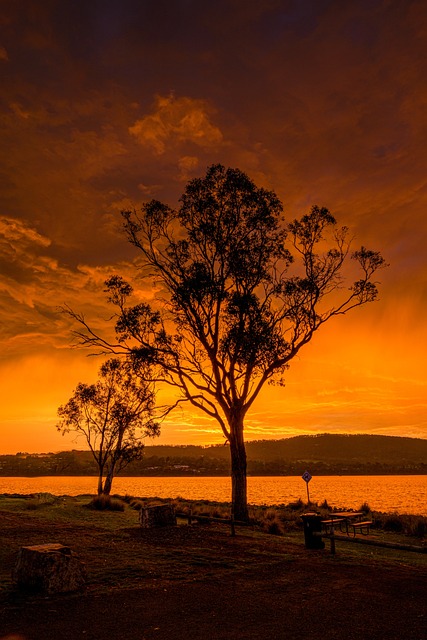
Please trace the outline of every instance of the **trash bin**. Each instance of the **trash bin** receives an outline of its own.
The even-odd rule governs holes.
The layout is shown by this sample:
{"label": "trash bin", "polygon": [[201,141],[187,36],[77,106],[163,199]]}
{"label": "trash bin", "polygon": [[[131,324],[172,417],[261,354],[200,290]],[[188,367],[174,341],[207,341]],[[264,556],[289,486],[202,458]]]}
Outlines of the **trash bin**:
{"label": "trash bin", "polygon": [[302,515],[305,543],[306,548],[311,549],[322,549],[326,546],[320,535],[322,530],[321,520],[321,516],[317,513],[306,513]]}

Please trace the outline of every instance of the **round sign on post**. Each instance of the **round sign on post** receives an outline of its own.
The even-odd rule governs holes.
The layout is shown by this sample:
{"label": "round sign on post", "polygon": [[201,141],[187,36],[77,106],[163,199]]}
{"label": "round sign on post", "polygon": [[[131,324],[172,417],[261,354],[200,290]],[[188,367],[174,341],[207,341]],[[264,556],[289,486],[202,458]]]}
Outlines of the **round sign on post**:
{"label": "round sign on post", "polygon": [[307,503],[310,504],[309,492],[309,488],[308,484],[312,478],[312,477],[308,470],[306,470],[302,475],[302,479],[306,482],[307,494]]}

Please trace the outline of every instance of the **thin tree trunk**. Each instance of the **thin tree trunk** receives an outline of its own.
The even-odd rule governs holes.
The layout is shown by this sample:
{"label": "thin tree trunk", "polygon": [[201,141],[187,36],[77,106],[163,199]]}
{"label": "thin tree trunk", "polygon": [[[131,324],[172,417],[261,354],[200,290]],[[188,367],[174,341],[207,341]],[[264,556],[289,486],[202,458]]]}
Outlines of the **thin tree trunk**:
{"label": "thin tree trunk", "polygon": [[231,459],[232,498],[234,520],[248,521],[249,517],[247,503],[247,466],[245,445],[243,435],[243,419],[238,419],[231,427],[230,447]]}
{"label": "thin tree trunk", "polygon": [[111,455],[109,464],[107,464],[107,471],[106,478],[104,484],[104,488],[103,493],[106,495],[110,495],[117,460],[120,460],[123,439],[125,432],[124,426],[120,426],[119,433],[117,442],[114,450]]}
{"label": "thin tree trunk", "polygon": [[98,494],[99,496],[102,492],[103,494],[103,468],[99,467],[98,484]]}
{"label": "thin tree trunk", "polygon": [[114,466],[116,466],[112,463],[108,469],[107,474],[105,479],[103,493],[106,495],[110,495],[114,474]]}

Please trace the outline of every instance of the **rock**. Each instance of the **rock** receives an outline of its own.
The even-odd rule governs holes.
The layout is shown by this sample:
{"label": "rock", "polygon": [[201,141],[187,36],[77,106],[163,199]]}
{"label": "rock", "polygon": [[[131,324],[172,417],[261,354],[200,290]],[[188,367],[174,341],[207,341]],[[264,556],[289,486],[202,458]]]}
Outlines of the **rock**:
{"label": "rock", "polygon": [[142,528],[151,528],[169,526],[173,526],[177,525],[174,507],[170,504],[161,504],[163,505],[158,505],[141,508],[139,517],[139,521]]}
{"label": "rock", "polygon": [[13,579],[20,587],[40,590],[49,594],[56,593],[76,591],[82,588],[86,582],[86,572],[84,566],[72,552],[69,547],[58,544],[45,544],[23,547],[19,550],[16,563],[12,575]]}

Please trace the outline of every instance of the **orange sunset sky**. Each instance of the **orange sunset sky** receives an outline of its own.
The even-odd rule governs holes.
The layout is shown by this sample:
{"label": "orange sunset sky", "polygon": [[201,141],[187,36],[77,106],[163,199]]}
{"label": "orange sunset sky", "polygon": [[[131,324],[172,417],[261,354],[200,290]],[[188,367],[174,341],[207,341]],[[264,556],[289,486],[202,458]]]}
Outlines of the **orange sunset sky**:
{"label": "orange sunset sky", "polygon": [[[217,162],[246,171],[257,184],[277,191],[289,220],[306,213],[312,204],[328,207],[338,220],[352,229],[355,248],[363,244],[382,253],[390,266],[380,273],[380,301],[333,321],[321,331],[288,370],[286,388],[266,387],[246,421],[246,439],[275,438],[318,433],[368,433],[427,437],[426,386],[427,339],[426,318],[427,296],[427,3],[423,0],[221,0],[209,3],[197,0],[19,0],[2,2],[0,10],[1,133],[0,150],[0,310],[0,453],[44,452],[84,446],[55,432],[57,406],[67,401],[78,381],[93,382],[101,361],[71,347],[71,323],[57,308],[66,303],[97,325],[112,314],[104,300],[103,281],[114,272],[133,279],[137,254],[121,234],[119,210],[156,198],[175,206],[188,180],[204,174],[207,166]],[[224,441],[218,427],[203,415],[180,410],[170,416],[157,443],[206,444]],[[149,298],[150,283],[138,283],[139,290]]]}

